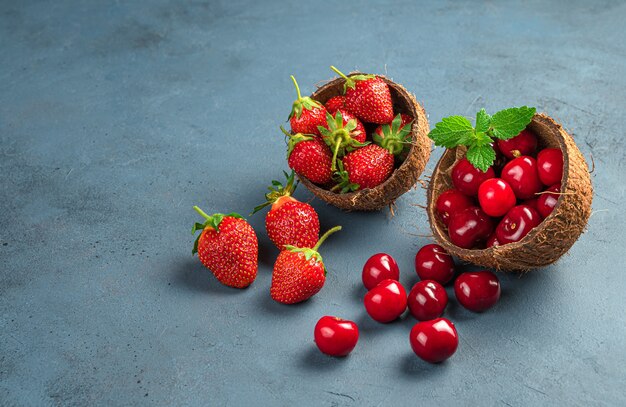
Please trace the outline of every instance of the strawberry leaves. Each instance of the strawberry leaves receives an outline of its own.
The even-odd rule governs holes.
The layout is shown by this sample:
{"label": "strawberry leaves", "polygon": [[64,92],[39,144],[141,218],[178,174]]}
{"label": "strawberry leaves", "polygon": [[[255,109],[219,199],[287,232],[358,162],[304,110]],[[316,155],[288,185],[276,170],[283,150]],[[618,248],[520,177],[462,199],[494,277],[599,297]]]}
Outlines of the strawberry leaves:
{"label": "strawberry leaves", "polygon": [[405,150],[406,146],[410,144],[411,140],[411,125],[412,121],[408,123],[401,128],[402,120],[401,114],[398,114],[394,119],[391,124],[385,124],[381,126],[381,131],[382,135],[375,132],[372,136],[375,143],[388,150],[392,155],[398,155]]}
{"label": "strawberry leaves", "polygon": [[295,86],[297,94],[297,98],[294,102],[292,108],[289,118],[290,119],[294,116],[299,119],[302,115],[303,109],[310,110],[321,107],[321,104],[314,100],[309,97],[302,97],[298,84],[294,76],[291,74],[291,78]]}
{"label": "strawberry leaves", "polygon": [[521,106],[523,107],[505,109],[491,116],[483,108],[477,113],[475,127],[473,127],[468,119],[462,116],[452,116],[442,119],[428,135],[435,143],[435,145],[451,148],[463,145],[467,147],[466,159],[476,168],[484,172],[494,163],[496,155],[492,145],[495,139],[507,140],[516,136],[529,124],[536,111],[534,107]]}
{"label": "strawberry leaves", "polygon": [[[197,206],[195,206],[192,208],[205,219],[204,223],[195,222],[193,226],[191,232],[193,236],[198,231],[202,231],[208,227],[213,229],[217,231],[220,224],[225,217],[231,217],[235,218],[244,219],[240,214],[234,213],[225,214],[217,213],[211,216],[208,215]],[[192,255],[197,252],[198,244],[201,234],[196,237],[192,251]]]}

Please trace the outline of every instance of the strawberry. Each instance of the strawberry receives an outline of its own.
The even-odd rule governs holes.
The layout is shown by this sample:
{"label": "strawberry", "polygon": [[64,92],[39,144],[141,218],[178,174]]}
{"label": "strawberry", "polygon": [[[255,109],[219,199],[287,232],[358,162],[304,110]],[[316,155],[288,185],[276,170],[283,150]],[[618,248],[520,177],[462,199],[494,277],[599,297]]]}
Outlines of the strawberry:
{"label": "strawberry", "polygon": [[320,135],[318,128],[318,126],[326,124],[326,110],[324,106],[309,97],[302,97],[298,84],[294,76],[292,74],[291,78],[295,86],[297,93],[297,99],[293,102],[292,110],[289,116],[290,124],[291,128],[294,133],[298,133]]}
{"label": "strawberry", "polygon": [[202,231],[195,242],[192,253],[197,253],[203,265],[208,268],[222,284],[237,288],[244,288],[251,284],[256,278],[258,266],[258,243],[256,234],[250,224],[238,214],[232,213],[227,215],[221,214],[208,215],[195,205],[195,210],[207,220],[203,223],[195,223],[192,229],[194,235],[198,230]]}
{"label": "strawberry", "polygon": [[325,107],[327,111],[328,112],[332,115],[334,115],[338,109],[343,108],[345,108],[345,96],[336,96],[331,98],[326,102]]}
{"label": "strawberry", "polygon": [[348,110],[361,120],[367,122],[381,124],[390,123],[394,117],[392,100],[389,87],[383,79],[374,75],[367,75],[359,74],[348,77],[333,66],[330,68],[345,79],[344,89],[345,97],[345,105]]}
{"label": "strawberry", "polygon": [[329,148],[322,139],[313,135],[307,135],[300,133],[293,135],[286,131],[281,125],[281,130],[289,139],[287,157],[289,167],[300,175],[305,177],[315,184],[325,184],[331,181],[332,173],[331,169],[332,153]]}
{"label": "strawberry", "polygon": [[291,196],[297,187],[294,183],[294,174],[293,170],[290,175],[284,173],[288,180],[284,187],[279,181],[273,180],[269,189],[270,193],[265,194],[266,202],[254,208],[253,214],[271,204],[271,208],[265,219],[266,231],[271,241],[282,251],[286,245],[298,247],[312,247],[318,241],[320,226],[318,215],[311,205],[299,201]]}
{"label": "strawberry", "polygon": [[373,188],[384,182],[392,173],[394,169],[394,155],[386,149],[375,144],[371,144],[355,150],[346,155],[339,163],[339,171],[337,175],[338,184],[330,190],[341,189],[341,192],[355,191],[360,189]]}
{"label": "strawberry", "polygon": [[284,250],[279,254],[274,266],[270,291],[271,296],[275,301],[286,304],[292,304],[304,301],[319,292],[325,282],[326,270],[321,256],[318,251],[321,244],[334,232],[341,230],[341,226],[336,226],[325,233],[318,241],[313,248],[298,248],[291,246],[286,246]]}
{"label": "strawberry", "polygon": [[411,145],[411,124],[413,120],[411,116],[403,114],[398,114],[391,123],[378,126],[372,137],[375,143],[388,150],[393,154],[399,156],[401,160],[407,156]]}
{"label": "strawberry", "polygon": [[343,109],[338,109],[334,117],[327,113],[327,122],[325,126],[318,126],[325,143],[330,147],[333,152],[331,166],[331,170],[335,172],[337,157],[343,157],[347,152],[351,151],[355,148],[365,146],[366,134],[365,128],[359,120],[347,111]]}

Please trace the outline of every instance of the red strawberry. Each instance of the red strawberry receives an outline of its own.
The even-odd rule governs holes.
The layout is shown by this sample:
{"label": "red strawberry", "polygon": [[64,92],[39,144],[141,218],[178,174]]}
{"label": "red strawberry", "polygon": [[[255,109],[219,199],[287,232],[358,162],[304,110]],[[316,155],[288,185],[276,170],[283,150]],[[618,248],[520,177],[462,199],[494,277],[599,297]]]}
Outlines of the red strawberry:
{"label": "red strawberry", "polygon": [[345,156],[342,161],[339,161],[338,184],[332,190],[341,189],[341,192],[355,191],[359,189],[373,188],[384,182],[392,173],[394,169],[394,155],[386,149],[375,144],[371,144],[355,150]]}
{"label": "red strawberry", "polygon": [[286,131],[281,125],[281,130],[289,139],[287,157],[289,167],[300,175],[305,177],[315,184],[325,184],[331,181],[332,175],[331,166],[332,154],[328,146],[318,137],[311,135],[305,135],[300,133],[293,135]]}
{"label": "red strawberry", "polygon": [[367,122],[381,124],[390,123],[394,117],[392,100],[389,88],[386,82],[381,78],[374,75],[365,75],[359,74],[348,77],[333,66],[330,68],[345,79],[344,89],[345,97],[345,104],[346,108],[361,120]]}
{"label": "red strawberry", "polygon": [[366,132],[364,127],[359,120],[344,109],[338,109],[334,117],[327,113],[327,124],[319,127],[324,142],[330,147],[333,152],[331,170],[335,172],[337,157],[343,157],[349,151],[355,148],[362,147],[366,139]]}
{"label": "red strawberry", "polygon": [[325,107],[328,112],[333,115],[335,114],[337,110],[341,108],[345,108],[345,96],[336,96],[331,98],[326,102]]}
{"label": "red strawberry", "polygon": [[313,247],[318,240],[320,227],[319,219],[315,210],[311,205],[299,201],[291,196],[297,186],[294,182],[294,171],[289,176],[286,172],[287,182],[284,187],[279,181],[274,180],[269,188],[269,193],[265,194],[266,202],[254,208],[253,214],[268,205],[272,205],[270,211],[266,214],[265,222],[267,233],[271,241],[282,251],[286,245],[298,247]]}
{"label": "red strawberry", "polygon": [[257,237],[253,229],[241,215],[233,213],[227,215],[221,214],[208,215],[195,205],[195,210],[206,219],[205,223],[195,223],[192,229],[194,235],[198,230],[202,231],[194,243],[193,254],[197,252],[202,264],[208,268],[222,284],[237,288],[244,288],[251,284],[256,278],[258,266],[258,244]]}
{"label": "red strawberry", "polygon": [[276,261],[274,266],[270,291],[271,296],[275,301],[286,304],[292,304],[304,301],[319,292],[325,282],[326,270],[321,256],[317,250],[326,239],[330,235],[335,232],[341,230],[341,226],[336,226],[325,233],[313,248],[298,248],[291,246],[286,246],[286,250],[281,251]]}
{"label": "red strawberry", "polygon": [[290,124],[292,131],[296,133],[321,135],[317,127],[326,123],[326,110],[324,106],[309,97],[302,97],[300,91],[299,87],[294,76],[292,74],[291,78],[296,88],[297,94],[297,100],[293,102],[292,110],[289,116]]}
{"label": "red strawberry", "polygon": [[411,144],[411,127],[410,123],[413,121],[413,117],[403,114],[398,114],[391,123],[378,126],[373,135],[373,139],[375,143],[386,149],[393,154],[400,157],[401,161],[408,154]]}

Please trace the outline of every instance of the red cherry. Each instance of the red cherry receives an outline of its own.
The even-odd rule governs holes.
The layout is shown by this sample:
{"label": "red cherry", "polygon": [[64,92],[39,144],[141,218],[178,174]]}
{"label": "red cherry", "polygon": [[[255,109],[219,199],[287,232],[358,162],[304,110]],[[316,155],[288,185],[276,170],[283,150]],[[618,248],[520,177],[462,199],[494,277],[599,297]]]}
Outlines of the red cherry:
{"label": "red cherry", "polygon": [[535,135],[528,130],[524,130],[516,136],[507,140],[497,140],[498,146],[503,155],[510,159],[521,156],[532,155],[536,152],[537,146],[537,139]]}
{"label": "red cherry", "polygon": [[467,272],[460,275],[455,281],[454,287],[455,295],[460,304],[467,309],[476,312],[482,312],[494,306],[500,297],[501,291],[499,280],[493,272],[486,270],[477,272]]}
{"label": "red cherry", "polygon": [[390,322],[396,319],[406,310],[407,304],[407,295],[405,289],[398,281],[388,279],[383,281],[365,295],[364,303],[367,313],[375,320],[382,323]]}
{"label": "red cherry", "polygon": [[496,246],[499,246],[500,244],[497,239],[496,233],[494,232],[488,239],[486,243],[486,247],[488,248]]}
{"label": "red cherry", "polygon": [[451,174],[452,182],[456,189],[468,196],[476,196],[481,183],[490,178],[495,178],[495,170],[490,166],[485,173],[474,167],[466,158],[462,158],[454,167]]}
{"label": "red cherry", "polygon": [[525,200],[521,203],[524,205],[526,205],[534,209],[538,210],[537,206],[538,202],[538,197],[534,198],[533,198]]}
{"label": "red cherry", "polygon": [[524,156],[512,160],[506,164],[501,173],[501,178],[509,184],[519,199],[530,199],[534,197],[536,193],[541,191],[543,187],[538,175],[536,160],[532,157]]}
{"label": "red cherry", "polygon": [[471,207],[453,215],[448,226],[448,232],[451,242],[457,246],[468,249],[472,248],[482,241],[487,239],[493,231],[494,226],[491,218],[487,215],[478,207]]}
{"label": "red cherry", "polygon": [[367,290],[370,290],[378,285],[382,281],[386,279],[399,280],[399,268],[394,258],[387,254],[381,252],[370,257],[366,262],[363,268],[362,275],[362,280],[364,285]]}
{"label": "red cherry", "polygon": [[454,189],[450,189],[441,193],[436,202],[436,210],[445,225],[447,226],[452,215],[461,210],[474,205],[472,199],[459,191]]}
{"label": "red cherry", "polygon": [[561,183],[550,186],[543,192],[550,192],[541,194],[537,201],[537,206],[536,208],[543,218],[549,216],[558,202],[559,196],[561,189]]}
{"label": "red cherry", "polygon": [[496,233],[497,239],[500,244],[505,244],[518,241],[528,234],[532,229],[540,224],[542,220],[541,216],[537,210],[525,205],[518,205],[511,209],[500,222],[496,229]]}
{"label": "red cherry", "polygon": [[314,334],[315,342],[320,351],[331,356],[345,356],[351,352],[357,344],[359,336],[359,331],[357,325],[351,321],[332,316],[323,316],[317,323],[314,330]]}
{"label": "red cherry", "polygon": [[493,217],[500,217],[507,213],[516,203],[516,197],[514,191],[508,183],[499,178],[491,178],[482,183],[479,188],[478,195],[479,202],[481,207],[486,214]]}
{"label": "red cherry", "polygon": [[438,318],[430,321],[420,322],[414,325],[410,333],[410,345],[417,356],[426,361],[432,363],[438,363],[444,361],[454,354],[458,346],[458,335],[454,324],[446,318]]}
{"label": "red cherry", "polygon": [[541,181],[545,185],[551,185],[560,183],[563,175],[563,154],[560,149],[552,148],[548,148],[539,152],[537,157],[538,175]]}
{"label": "red cherry", "polygon": [[454,262],[452,258],[444,248],[436,244],[429,244],[422,247],[417,253],[415,257],[415,267],[417,275],[419,276],[421,280],[434,280],[441,284],[446,284],[451,280],[454,274],[455,268]]}
{"label": "red cherry", "polygon": [[437,282],[432,280],[423,280],[416,283],[411,290],[408,297],[408,306],[409,310],[414,317],[421,321],[431,320],[441,316],[448,302],[448,296],[443,286]]}

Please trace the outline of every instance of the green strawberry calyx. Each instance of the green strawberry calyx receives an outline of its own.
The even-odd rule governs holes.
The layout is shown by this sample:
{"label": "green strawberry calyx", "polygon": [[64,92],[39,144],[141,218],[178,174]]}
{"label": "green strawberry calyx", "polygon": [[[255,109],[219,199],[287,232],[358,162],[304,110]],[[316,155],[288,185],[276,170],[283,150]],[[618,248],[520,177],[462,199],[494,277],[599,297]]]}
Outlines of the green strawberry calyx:
{"label": "green strawberry calyx", "polygon": [[[313,248],[300,248],[290,245],[285,245],[285,250],[297,253],[303,253],[307,261],[315,258],[316,263],[323,263],[322,257],[318,251],[320,247],[329,236],[336,232],[341,230],[343,228],[340,226],[335,226],[323,234]],[[324,274],[326,274],[326,269],[324,265]]]}
{"label": "green strawberry calyx", "polygon": [[[225,217],[231,217],[235,218],[244,219],[240,214],[236,213],[223,214],[219,213],[210,216],[197,206],[194,206],[193,209],[201,215],[205,219],[204,223],[195,222],[193,226],[191,232],[194,236],[197,231],[201,231],[208,227],[209,227],[217,231],[220,224]],[[198,244],[201,234],[199,234],[195,240],[194,245],[192,250],[192,254],[197,253]]]}
{"label": "green strawberry calyx", "polygon": [[293,103],[292,109],[288,119],[290,119],[295,116],[298,119],[302,116],[303,109],[310,110],[321,107],[321,104],[309,97],[302,97],[301,94],[298,83],[293,75],[290,75],[291,78],[295,86],[297,94],[297,99]]}
{"label": "green strawberry calyx", "polygon": [[255,207],[251,215],[272,204],[280,198],[284,196],[291,196],[297,187],[299,181],[295,181],[295,172],[292,170],[290,174],[284,171],[283,172],[287,182],[284,185],[280,182],[276,180],[272,180],[271,183],[272,185],[267,188],[269,192],[265,194],[266,202],[263,203]]}
{"label": "green strawberry calyx", "polygon": [[391,126],[388,124],[381,125],[382,136],[376,132],[372,136],[375,143],[388,150],[392,154],[398,156],[406,147],[411,144],[411,140],[410,136],[411,132],[411,122],[400,128],[402,119],[399,113],[392,121]]}
{"label": "green strawberry calyx", "polygon": [[342,113],[338,110],[334,117],[327,112],[326,116],[328,127],[318,126],[320,132],[325,143],[330,147],[333,152],[331,166],[331,170],[335,171],[337,167],[337,158],[342,157],[348,152],[352,151],[356,148],[366,146],[370,142],[362,143],[353,138],[358,135],[360,131],[356,132],[357,123],[355,119],[350,119],[344,127]]}
{"label": "green strawberry calyx", "polygon": [[343,91],[345,95],[348,88],[353,89],[355,88],[357,82],[362,81],[373,79],[377,76],[369,74],[358,74],[350,76],[349,77],[340,71],[334,66],[329,66],[333,71],[345,79],[344,87]]}
{"label": "green strawberry calyx", "polygon": [[354,192],[360,189],[360,185],[355,183],[350,182],[348,172],[344,169],[343,162],[340,160],[337,161],[338,167],[338,171],[335,172],[333,176],[333,180],[338,183],[329,190],[332,192],[338,191],[342,193]]}
{"label": "green strawberry calyx", "polygon": [[306,134],[300,133],[292,134],[285,129],[280,125],[281,132],[282,131],[288,139],[288,145],[287,158],[288,160],[294,148],[297,144],[303,141],[309,141],[314,139],[315,135],[310,134]]}

